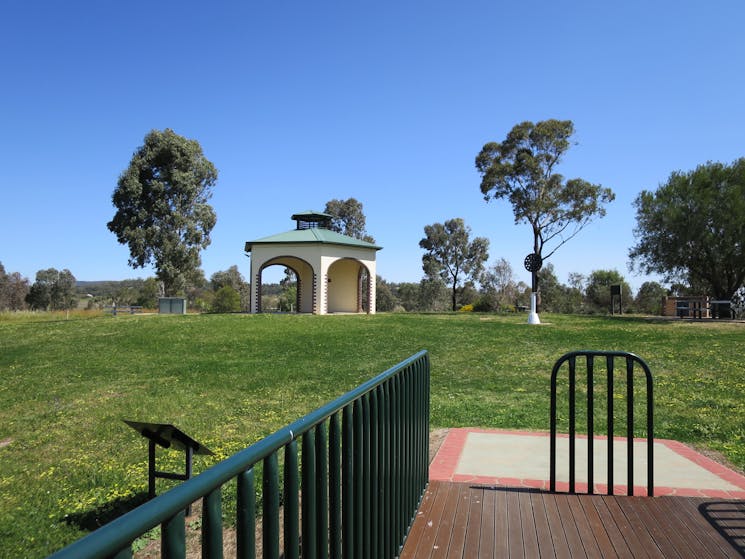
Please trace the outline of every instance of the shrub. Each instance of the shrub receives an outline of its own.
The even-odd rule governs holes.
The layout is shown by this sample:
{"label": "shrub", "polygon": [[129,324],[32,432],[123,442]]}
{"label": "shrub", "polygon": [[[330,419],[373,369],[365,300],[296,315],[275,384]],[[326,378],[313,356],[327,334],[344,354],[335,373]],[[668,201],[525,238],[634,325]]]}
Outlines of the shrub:
{"label": "shrub", "polygon": [[223,286],[215,292],[214,300],[212,306],[213,312],[223,313],[230,312],[236,312],[241,310],[241,302],[240,295],[232,286]]}

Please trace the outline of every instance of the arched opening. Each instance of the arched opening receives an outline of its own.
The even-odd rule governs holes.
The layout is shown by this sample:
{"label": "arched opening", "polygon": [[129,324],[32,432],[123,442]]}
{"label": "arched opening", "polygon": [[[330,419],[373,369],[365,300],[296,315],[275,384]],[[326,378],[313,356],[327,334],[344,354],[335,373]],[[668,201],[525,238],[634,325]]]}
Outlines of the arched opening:
{"label": "arched opening", "polygon": [[370,282],[370,274],[366,266],[357,260],[349,258],[342,258],[332,263],[327,272],[327,292],[326,297],[328,313],[355,313],[370,312],[371,287]]}
{"label": "arched opening", "polygon": [[298,284],[298,273],[291,267],[280,264],[273,264],[261,268],[261,291],[260,296],[262,312],[270,312],[291,313],[298,312],[299,307],[298,300],[299,295]]}
{"label": "arched opening", "polygon": [[[281,256],[273,258],[262,264],[257,274],[256,307],[258,312],[286,312],[313,313],[316,305],[314,290],[315,278],[312,267],[305,260],[292,256]],[[272,267],[280,267],[278,271],[270,274],[273,279],[272,283],[278,283],[279,287],[271,293],[267,293],[264,287],[264,271]]]}

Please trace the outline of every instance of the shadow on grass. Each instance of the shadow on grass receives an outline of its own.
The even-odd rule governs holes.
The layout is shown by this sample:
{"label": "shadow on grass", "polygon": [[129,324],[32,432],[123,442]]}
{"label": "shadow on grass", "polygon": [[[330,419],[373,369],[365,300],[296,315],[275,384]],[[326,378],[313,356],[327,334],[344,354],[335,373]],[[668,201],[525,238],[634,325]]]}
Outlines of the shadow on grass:
{"label": "shadow on grass", "polygon": [[66,515],[63,520],[67,523],[83,530],[92,531],[110,522],[145,503],[148,499],[147,492],[142,492],[127,498],[120,498],[97,507],[83,512]]}

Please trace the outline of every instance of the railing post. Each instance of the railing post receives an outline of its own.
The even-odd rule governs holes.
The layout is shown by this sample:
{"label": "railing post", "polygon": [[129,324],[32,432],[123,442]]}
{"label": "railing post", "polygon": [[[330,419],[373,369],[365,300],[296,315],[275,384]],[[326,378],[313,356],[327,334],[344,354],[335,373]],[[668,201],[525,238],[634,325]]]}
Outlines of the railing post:
{"label": "railing post", "polygon": [[256,539],[255,535],[256,527],[255,522],[256,514],[255,507],[256,497],[254,472],[252,467],[248,470],[240,473],[237,478],[237,559],[255,559],[255,553]]}
{"label": "railing post", "polygon": [[279,559],[279,493],[278,470],[278,460],[276,451],[264,459],[262,495],[263,502],[262,531],[263,559]]}
{"label": "railing post", "polygon": [[381,459],[380,474],[382,487],[381,528],[382,550],[381,556],[392,556],[394,552],[392,544],[392,534],[391,530],[392,516],[392,493],[391,470],[392,461],[391,438],[391,421],[390,380],[381,386]]}
{"label": "railing post", "polygon": [[576,377],[576,361],[573,355],[569,360],[569,493],[575,493],[576,457]]}
{"label": "railing post", "polygon": [[653,383],[652,376],[645,363],[641,362],[645,373],[646,379],[647,409],[647,468],[648,496],[654,496],[654,461],[653,457],[654,435],[654,406]]}
{"label": "railing post", "polygon": [[202,535],[202,557],[206,559],[222,559],[223,555],[222,520],[221,489],[217,488],[208,494],[203,500],[203,505],[202,516],[203,520]]}
{"label": "railing post", "polygon": [[185,542],[185,515],[184,510],[180,511],[167,521],[162,524],[161,529],[161,546],[163,559],[185,559],[186,555]]}
{"label": "railing post", "polygon": [[370,536],[371,544],[371,557],[376,558],[381,556],[380,549],[381,540],[380,533],[381,522],[380,521],[380,470],[379,466],[380,462],[379,406],[378,401],[378,387],[370,393],[370,465],[371,495],[370,510],[371,532]]}
{"label": "railing post", "polygon": [[634,428],[634,385],[633,362],[631,358],[626,358],[626,364],[627,380],[626,384],[627,392],[627,471],[628,481],[627,479],[628,494],[634,496]]}
{"label": "railing post", "polygon": [[353,473],[354,495],[354,540],[355,544],[354,551],[354,557],[361,558],[364,552],[363,530],[364,520],[363,491],[364,477],[363,458],[364,460],[363,437],[362,404],[360,399],[356,399],[353,405],[354,441],[353,460],[354,468]]}
{"label": "railing post", "polygon": [[342,559],[342,516],[341,477],[342,462],[341,457],[341,432],[339,422],[339,412],[331,415],[329,429],[329,492],[330,524],[329,531],[330,559]]}
{"label": "railing post", "polygon": [[370,397],[369,393],[361,397],[362,427],[362,439],[363,443],[362,462],[362,501],[363,513],[362,532],[363,552],[362,557],[365,559],[370,559],[372,543],[371,537],[372,525],[372,508],[371,504],[372,488],[372,480],[370,475],[371,467],[371,436]]}
{"label": "railing post", "polygon": [[315,431],[311,429],[303,435],[302,444],[302,551],[303,559],[312,559],[316,558],[317,543],[316,492],[316,474],[315,439]]}
{"label": "railing post", "polygon": [[587,372],[587,423],[588,445],[587,462],[588,474],[588,494],[594,494],[594,402],[594,359],[592,355],[587,356],[586,368]]}
{"label": "railing post", "polygon": [[343,558],[350,558],[354,557],[355,543],[354,521],[355,516],[354,505],[354,466],[353,462],[354,452],[354,429],[352,408],[354,404],[349,404],[343,408],[342,425],[342,448],[343,458],[342,487],[342,526]]}
{"label": "railing post", "polygon": [[286,559],[299,559],[299,539],[298,474],[298,449],[297,440],[293,439],[290,443],[285,446],[284,481],[284,555]]}
{"label": "railing post", "polygon": [[609,464],[607,476],[608,494],[614,495],[614,469],[612,465],[614,464],[614,384],[614,359],[611,355],[606,357],[607,378],[607,464]]}
{"label": "railing post", "polygon": [[327,452],[328,440],[327,431],[325,422],[316,426],[315,430],[316,434],[316,491],[317,505],[316,509],[317,527],[317,555],[319,559],[328,559],[329,553],[329,542],[328,538],[329,528],[329,495],[328,491],[329,479]]}

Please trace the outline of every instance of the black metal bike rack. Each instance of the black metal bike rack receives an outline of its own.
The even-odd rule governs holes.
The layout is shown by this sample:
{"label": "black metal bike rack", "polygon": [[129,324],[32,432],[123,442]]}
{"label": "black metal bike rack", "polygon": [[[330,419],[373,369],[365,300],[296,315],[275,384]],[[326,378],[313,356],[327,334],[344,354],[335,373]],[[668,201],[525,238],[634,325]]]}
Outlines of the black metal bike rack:
{"label": "black metal bike rack", "polygon": [[646,415],[647,491],[649,496],[653,496],[654,491],[653,476],[654,471],[653,456],[653,385],[651,371],[643,359],[631,353],[619,351],[575,351],[563,355],[554,365],[551,378],[550,423],[550,491],[556,492],[557,430],[557,375],[564,364],[568,364],[569,446],[569,493],[575,493],[576,463],[575,455],[576,443],[576,419],[577,363],[578,358],[584,358],[587,386],[587,414],[588,460],[587,468],[588,476],[588,493],[594,493],[594,485],[594,378],[596,358],[604,360],[607,377],[607,431],[608,495],[614,495],[614,478],[613,474],[614,456],[614,366],[616,357],[625,364],[626,382],[626,391],[627,487],[628,495],[634,495],[634,380],[635,364],[639,365],[644,372],[646,383]]}

